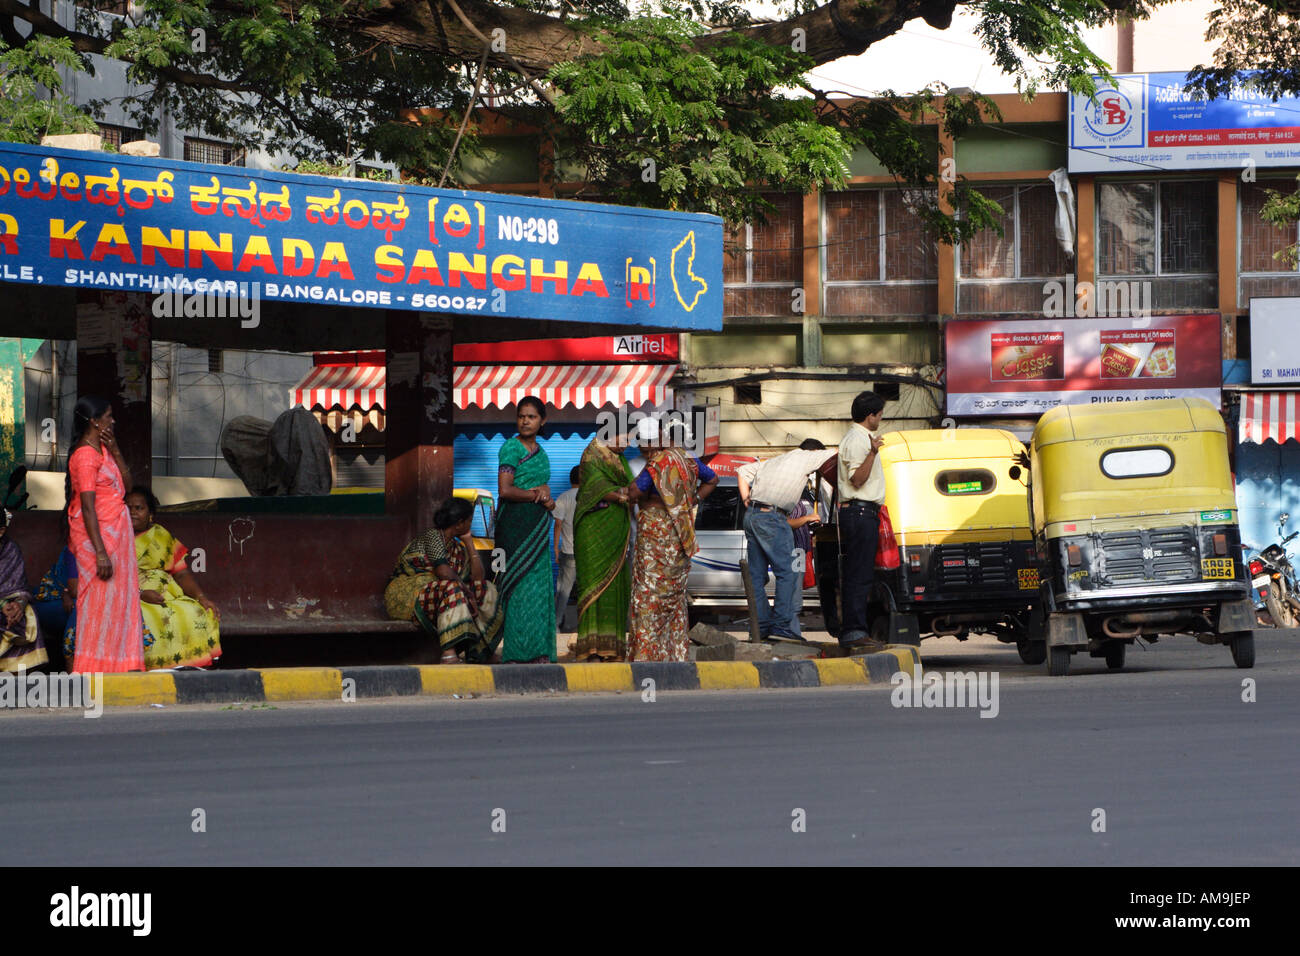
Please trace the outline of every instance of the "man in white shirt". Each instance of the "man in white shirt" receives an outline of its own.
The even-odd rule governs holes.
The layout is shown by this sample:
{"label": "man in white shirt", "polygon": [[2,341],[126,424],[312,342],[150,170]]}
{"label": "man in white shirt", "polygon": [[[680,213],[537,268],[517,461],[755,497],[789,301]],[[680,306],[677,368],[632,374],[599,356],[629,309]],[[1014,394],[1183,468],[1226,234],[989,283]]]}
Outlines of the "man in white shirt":
{"label": "man in white shirt", "polygon": [[581,468],[575,465],[570,474],[571,488],[557,497],[552,514],[555,520],[554,537],[554,554],[559,573],[556,594],[556,619],[562,632],[564,628],[564,615],[576,578],[576,565],[573,540],[573,524]]}
{"label": "man in white shirt", "polygon": [[[789,519],[807,485],[807,476],[836,454],[814,439],[808,439],[800,448],[766,460],[747,464],[737,470],[739,496],[746,509],[743,526],[746,534],[749,572],[755,595],[760,638],[803,639],[792,627],[795,588],[802,588],[802,571],[796,575],[794,538]],[[765,590],[769,566],[776,579],[774,606],[769,605]]]}
{"label": "man in white shirt", "polygon": [[838,473],[841,599],[842,615],[840,642],[846,648],[860,647],[871,642],[867,613],[867,606],[874,575],[879,527],[879,510],[884,501],[885,485],[883,470],[877,458],[883,440],[879,433],[885,401],[874,392],[864,391],[854,398],[851,410],[853,422],[839,446]]}

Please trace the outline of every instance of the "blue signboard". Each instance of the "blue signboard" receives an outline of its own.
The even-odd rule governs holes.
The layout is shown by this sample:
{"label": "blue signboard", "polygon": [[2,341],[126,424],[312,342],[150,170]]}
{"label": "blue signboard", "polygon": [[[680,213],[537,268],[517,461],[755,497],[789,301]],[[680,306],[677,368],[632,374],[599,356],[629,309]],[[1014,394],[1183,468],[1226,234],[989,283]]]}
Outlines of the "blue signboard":
{"label": "blue signboard", "polygon": [[1300,162],[1300,97],[1282,97],[1276,101],[1247,87],[1242,76],[1228,95],[1214,100],[1199,99],[1184,90],[1188,77],[1182,72],[1116,75],[1114,84],[1095,77],[1097,96],[1071,95],[1070,108],[1069,166],[1070,172],[1138,172],[1150,169],[1163,170],[1299,166]]}
{"label": "blue signboard", "polygon": [[249,294],[255,282],[259,299],[464,314],[656,326],[719,331],[723,322],[722,221],[713,216],[333,178],[0,143],[0,281],[147,292]]}

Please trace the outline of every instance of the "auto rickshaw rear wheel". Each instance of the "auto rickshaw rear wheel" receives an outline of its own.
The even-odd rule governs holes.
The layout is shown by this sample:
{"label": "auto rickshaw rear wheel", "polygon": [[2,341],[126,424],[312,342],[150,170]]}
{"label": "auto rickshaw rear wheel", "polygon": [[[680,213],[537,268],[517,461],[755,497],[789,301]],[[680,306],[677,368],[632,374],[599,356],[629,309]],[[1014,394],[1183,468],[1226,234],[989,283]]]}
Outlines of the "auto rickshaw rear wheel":
{"label": "auto rickshaw rear wheel", "polygon": [[1112,640],[1105,645],[1104,652],[1106,662],[1109,669],[1114,670],[1119,670],[1124,667],[1125,659],[1126,645],[1124,641]]}
{"label": "auto rickshaw rear wheel", "polygon": [[1248,632],[1231,637],[1230,647],[1233,660],[1238,668],[1245,669],[1253,668],[1255,660],[1255,647],[1253,633]]}
{"label": "auto rickshaw rear wheel", "polygon": [[1067,676],[1069,672],[1072,653],[1071,648],[1054,646],[1048,649],[1048,672],[1050,676]]}
{"label": "auto rickshaw rear wheel", "polygon": [[1044,641],[1035,641],[1023,640],[1017,642],[1017,650],[1021,659],[1025,664],[1034,665],[1042,664],[1045,660],[1047,655],[1047,647]]}

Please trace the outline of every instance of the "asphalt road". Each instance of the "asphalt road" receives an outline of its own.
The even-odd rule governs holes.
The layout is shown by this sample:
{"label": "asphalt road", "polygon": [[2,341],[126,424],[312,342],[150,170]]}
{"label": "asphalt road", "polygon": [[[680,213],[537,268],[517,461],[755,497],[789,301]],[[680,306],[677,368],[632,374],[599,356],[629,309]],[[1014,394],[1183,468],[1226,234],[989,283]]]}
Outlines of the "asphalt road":
{"label": "asphalt road", "polygon": [[[1013,650],[990,642],[925,642],[930,668],[1000,672],[997,718],[981,718],[977,709],[895,708],[889,687],[712,693],[662,693],[650,704],[637,694],[220,708],[113,709],[96,721],[75,714],[19,712],[0,716],[7,770],[0,778],[0,864],[455,864],[544,863],[1250,865],[1300,863],[1295,732],[1300,725],[1300,637],[1294,632],[1259,632],[1258,665],[1250,672],[1233,668],[1227,650],[1182,639],[1132,654],[1132,669],[1110,674],[1102,661],[1076,657],[1073,676],[1058,680],[1020,664]],[[1244,677],[1255,679],[1256,703],[1242,701]],[[202,809],[207,832],[193,832],[196,809]]]}

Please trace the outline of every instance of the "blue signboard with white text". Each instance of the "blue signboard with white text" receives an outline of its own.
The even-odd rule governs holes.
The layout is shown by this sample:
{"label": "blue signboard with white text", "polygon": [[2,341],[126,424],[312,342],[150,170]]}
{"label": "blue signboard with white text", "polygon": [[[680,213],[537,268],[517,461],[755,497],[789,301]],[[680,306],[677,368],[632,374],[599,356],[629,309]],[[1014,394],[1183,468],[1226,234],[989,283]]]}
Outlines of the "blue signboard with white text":
{"label": "blue signboard with white text", "polygon": [[1095,77],[1097,96],[1071,95],[1068,169],[1073,173],[1300,166],[1300,97],[1283,97],[1275,101],[1251,89],[1241,76],[1228,95],[1214,100],[1199,99],[1184,90],[1187,80],[1185,72],[1116,75],[1114,84]]}
{"label": "blue signboard with white text", "polygon": [[469,314],[689,329],[722,329],[722,220],[713,216],[326,177],[0,143],[0,282],[149,292],[246,294],[254,282],[261,300]]}

